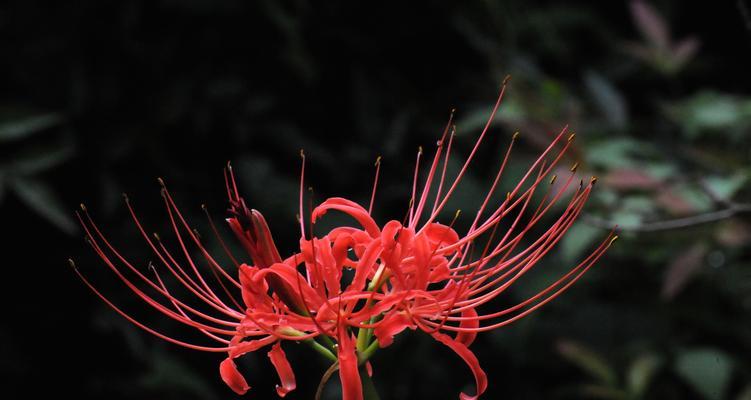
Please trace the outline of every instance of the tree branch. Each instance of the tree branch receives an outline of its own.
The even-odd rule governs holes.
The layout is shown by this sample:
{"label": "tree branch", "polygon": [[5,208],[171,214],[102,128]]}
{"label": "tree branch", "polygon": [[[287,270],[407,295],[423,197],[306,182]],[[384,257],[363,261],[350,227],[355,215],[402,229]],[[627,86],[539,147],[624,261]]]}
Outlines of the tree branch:
{"label": "tree branch", "polygon": [[[654,232],[691,227],[694,226],[718,221],[729,218],[740,213],[751,212],[751,204],[738,204],[734,203],[729,205],[726,209],[709,212],[686,217],[642,223],[634,226],[627,226],[619,227],[619,230],[629,232]],[[611,229],[616,224],[612,221],[587,214],[582,214],[582,220],[589,225],[605,229]]]}

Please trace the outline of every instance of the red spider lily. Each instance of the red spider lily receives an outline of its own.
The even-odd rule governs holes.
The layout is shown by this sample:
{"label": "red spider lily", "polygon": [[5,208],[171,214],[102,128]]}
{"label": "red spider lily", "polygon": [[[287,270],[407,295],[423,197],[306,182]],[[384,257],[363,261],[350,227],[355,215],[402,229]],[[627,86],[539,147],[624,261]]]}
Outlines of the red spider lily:
{"label": "red spider lily", "polygon": [[[263,215],[247,207],[237,188],[231,166],[224,172],[230,204],[228,224],[253,263],[240,263],[221,239],[214,224],[210,226],[238,272],[234,277],[206,249],[200,238],[184,218],[161,179],[163,199],[179,251],[170,251],[157,236],[148,235],[126,196],[126,204],[136,226],[158,261],[159,268],[170,275],[205,306],[196,308],[169,291],[155,265],[150,265],[153,277],[146,276],[111,245],[84,207],[79,217],[91,246],[101,259],[140,299],[170,318],[195,329],[216,343],[213,347],[187,342],[154,330],[118,308],[74,268],[85,284],[112,308],[139,327],[167,341],[192,349],[229,354],[220,365],[220,376],[235,393],[244,394],[250,388],[233,359],[268,346],[268,355],[281,380],[276,391],[281,398],[296,387],[295,376],[280,344],[284,341],[305,342],[334,363],[330,371],[338,370],[344,399],[363,399],[360,366],[372,371],[368,360],[378,348],[390,346],[394,336],[406,329],[423,331],[461,357],[473,373],[476,386],[475,395],[461,394],[461,399],[475,399],[487,389],[487,378],[470,346],[478,333],[506,326],[541,307],[570,287],[603,255],[617,237],[612,231],[589,256],[539,293],[509,308],[487,311],[493,300],[537,264],[559,241],[576,220],[591,193],[596,178],[584,182],[576,179],[576,164],[562,185],[553,186],[556,176],[549,177],[575,138],[564,127],[503,199],[493,200],[516,138],[515,133],[480,207],[475,211],[468,229],[461,236],[454,228],[459,211],[448,225],[437,222],[480,148],[505,92],[505,82],[489,120],[454,179],[447,179],[447,166],[454,136],[451,116],[435,151],[423,183],[419,185],[422,150],[418,152],[408,210],[403,221],[393,220],[380,225],[371,217],[380,169],[380,158],[376,163],[375,179],[368,209],[345,198],[330,198],[310,211],[308,232],[304,215],[304,154],[300,186],[300,251],[282,260]],[[312,235],[312,225],[329,211],[343,212],[358,221],[356,226],[339,226],[322,235]],[[540,230],[544,216],[552,212],[558,214]],[[208,269],[216,282],[210,285],[201,269]],[[526,236],[534,229],[543,232],[532,239]],[[203,256],[200,270],[194,251]]]}

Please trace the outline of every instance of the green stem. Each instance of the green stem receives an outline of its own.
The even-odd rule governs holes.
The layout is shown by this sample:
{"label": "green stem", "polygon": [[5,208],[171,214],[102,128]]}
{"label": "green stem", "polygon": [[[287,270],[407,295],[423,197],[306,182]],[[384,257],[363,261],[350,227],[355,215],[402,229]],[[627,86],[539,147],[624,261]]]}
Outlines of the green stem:
{"label": "green stem", "polygon": [[376,338],[367,348],[360,352],[358,352],[358,360],[359,364],[363,364],[378,350],[379,346],[378,340]]}
{"label": "green stem", "polygon": [[336,355],[326,347],[322,345],[313,339],[308,339],[303,341],[314,349],[317,352],[322,355],[327,359],[333,362],[338,362],[338,359]]}

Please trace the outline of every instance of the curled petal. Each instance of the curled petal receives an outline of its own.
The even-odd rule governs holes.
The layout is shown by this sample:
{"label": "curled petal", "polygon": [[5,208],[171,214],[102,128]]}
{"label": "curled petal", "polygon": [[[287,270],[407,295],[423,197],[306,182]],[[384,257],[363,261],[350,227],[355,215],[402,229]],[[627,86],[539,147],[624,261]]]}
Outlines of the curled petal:
{"label": "curled petal", "polygon": [[358,291],[362,290],[365,284],[366,279],[371,271],[374,264],[380,255],[383,247],[380,244],[380,239],[373,240],[359,261],[356,268],[355,275],[350,285],[347,290],[349,291],[353,290]]}
{"label": "curled petal", "polygon": [[277,342],[268,353],[271,362],[274,366],[280,378],[281,384],[276,387],[277,392],[280,397],[285,397],[285,395],[296,388],[296,382],[294,373],[279,342]]}
{"label": "curled petal", "polygon": [[[467,328],[474,329],[479,327],[479,323],[477,311],[473,308],[469,308],[462,312],[462,317],[472,319],[463,319],[460,324],[460,328]],[[468,347],[472,344],[475,339],[477,335],[477,332],[459,332],[454,340],[463,344]]]}
{"label": "curled petal", "polygon": [[263,280],[258,281],[253,279],[254,276],[260,269],[243,264],[239,268],[239,278],[241,286],[241,293],[244,303],[248,308],[264,310],[271,310],[272,302],[271,298],[268,295],[268,284]]}
{"label": "curled petal", "polygon": [[357,204],[349,200],[341,198],[330,198],[314,209],[311,217],[313,222],[315,222],[317,218],[323,215],[329,210],[337,210],[347,214],[356,219],[365,230],[373,239],[380,235],[380,230],[375,222],[364,208]]}
{"label": "curled petal", "polygon": [[249,352],[253,352],[265,346],[275,342],[277,338],[273,336],[268,336],[261,339],[257,339],[248,341],[242,341],[243,337],[241,336],[235,336],[230,342],[231,349],[229,353],[231,358],[236,358]]}
{"label": "curled petal", "polygon": [[432,246],[440,246],[442,247],[452,245],[459,241],[459,236],[451,227],[438,223],[432,223],[426,227],[423,233],[429,240]]}
{"label": "curled petal", "polygon": [[399,312],[394,312],[392,313],[388,313],[380,323],[374,329],[374,335],[378,338],[379,346],[382,348],[392,345],[394,336],[407,328],[414,329],[417,327],[406,314]]}
{"label": "curled petal", "polygon": [[462,392],[460,395],[460,400],[475,400],[487,389],[487,377],[484,371],[482,370],[476,357],[472,351],[468,349],[466,345],[453,339],[450,336],[440,333],[431,334],[434,338],[448,347],[461,357],[470,368],[476,382],[476,393],[473,397]]}
{"label": "curled petal", "polygon": [[220,374],[222,379],[233,391],[239,395],[245,394],[250,388],[245,379],[239,372],[234,362],[230,356],[220,363]]}
{"label": "curled petal", "polygon": [[363,395],[362,386],[358,369],[358,360],[355,351],[355,346],[352,338],[346,331],[339,337],[339,350],[338,354],[339,366],[339,372],[342,389],[342,400],[363,400]]}

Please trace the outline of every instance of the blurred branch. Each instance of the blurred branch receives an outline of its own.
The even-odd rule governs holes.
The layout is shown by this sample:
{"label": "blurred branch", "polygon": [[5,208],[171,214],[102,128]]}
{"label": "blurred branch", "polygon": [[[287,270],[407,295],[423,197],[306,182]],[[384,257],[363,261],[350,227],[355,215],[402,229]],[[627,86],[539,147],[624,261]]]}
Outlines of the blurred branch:
{"label": "blurred branch", "polygon": [[[653,232],[683,228],[714,222],[729,218],[740,213],[751,212],[751,204],[744,204],[732,203],[726,209],[685,217],[659,221],[647,222],[632,226],[618,228],[622,231],[633,232]],[[583,214],[582,218],[585,223],[599,228],[610,229],[616,224],[612,221],[587,214]]]}

